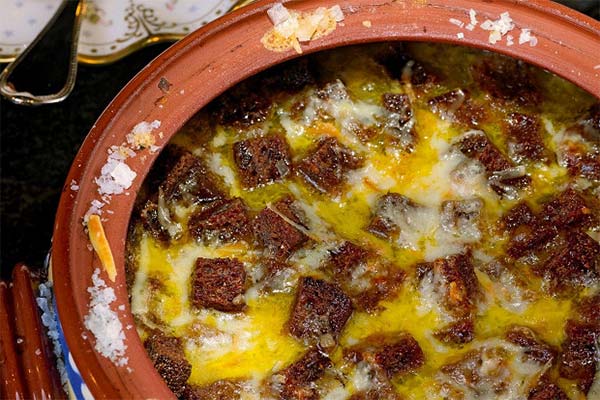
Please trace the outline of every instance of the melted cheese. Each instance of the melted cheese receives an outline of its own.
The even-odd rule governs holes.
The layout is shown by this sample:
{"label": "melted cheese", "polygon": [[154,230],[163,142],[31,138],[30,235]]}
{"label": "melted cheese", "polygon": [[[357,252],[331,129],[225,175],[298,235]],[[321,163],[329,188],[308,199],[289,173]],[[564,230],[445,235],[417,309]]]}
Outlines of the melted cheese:
{"label": "melted cheese", "polygon": [[[465,246],[473,246],[477,262],[488,263],[500,256],[506,238],[497,236],[493,228],[497,221],[517,200],[501,199],[490,187],[483,168],[454,149],[453,144],[466,132],[430,111],[428,106],[411,92],[416,140],[411,150],[382,141],[364,143],[356,134],[356,127],[371,128],[380,133],[384,132],[386,112],[380,101],[382,93],[409,90],[390,80],[367,52],[346,49],[318,58],[326,77],[332,78],[320,96],[313,86],[276,103],[270,120],[247,131],[229,130],[217,127],[212,137],[199,143],[187,129],[174,140],[204,158],[212,172],[219,176],[228,188],[230,196],[241,196],[254,214],[290,192],[308,219],[308,234],[313,242],[294,253],[288,261],[294,267],[280,279],[277,290],[265,293],[259,281],[265,273],[260,262],[260,252],[244,242],[228,245],[204,246],[185,236],[166,248],[144,233],[138,245],[138,264],[131,293],[133,313],[148,327],[154,327],[157,319],[184,340],[186,354],[193,367],[189,382],[198,385],[207,384],[219,379],[234,378],[244,380],[244,399],[264,398],[260,390],[262,380],[298,359],[306,347],[287,333],[286,325],[294,298],[294,288],[300,275],[321,275],[320,268],[332,250],[346,239],[368,247],[409,274],[398,297],[381,303],[382,311],[371,313],[355,311],[342,333],[339,344],[343,347],[353,345],[375,332],[408,331],[418,341],[425,355],[425,365],[418,371],[392,383],[405,399],[436,399],[444,397],[444,377],[439,368],[472,349],[500,346],[510,352],[510,370],[515,376],[503,398],[518,398],[531,379],[540,374],[543,368],[523,361],[519,349],[500,339],[509,326],[516,324],[531,326],[550,344],[559,345],[564,337],[563,327],[571,312],[571,300],[548,297],[539,291],[534,280],[524,287],[506,270],[496,280],[477,270],[477,277],[484,293],[475,318],[477,340],[460,348],[443,345],[432,334],[451,320],[441,307],[435,277],[427,276],[418,283],[413,277],[415,263],[464,251]],[[290,176],[285,180],[248,191],[241,188],[231,153],[231,144],[240,139],[266,133],[271,128],[280,130],[285,136],[296,158],[301,157],[320,136],[334,136],[363,158],[364,165],[346,175],[347,184],[341,194],[333,197],[318,193],[297,177]],[[247,311],[236,314],[194,309],[189,303],[190,277],[198,257],[235,257],[242,261],[252,282],[245,295]],[[401,215],[392,210],[387,216],[400,227],[399,239],[392,241],[383,240],[365,231],[378,198],[387,193],[400,193],[422,206]],[[532,180],[531,189],[518,194],[535,202],[562,188],[567,180],[566,168],[554,162],[548,164],[533,163],[525,167]],[[331,385],[321,394],[328,400],[346,399],[357,391],[370,389],[373,383],[364,364],[348,369],[338,349],[332,356],[335,367],[345,372],[346,384]],[[442,203],[461,200],[480,199],[483,207],[477,221],[464,230],[445,224]],[[556,139],[548,146],[552,150],[560,148],[562,137],[547,115],[546,129]],[[499,147],[503,142],[497,128],[491,125],[483,128]],[[177,210],[177,221],[184,221],[194,208]],[[450,65],[462,65],[473,60],[468,53],[460,62],[451,57]],[[488,359],[481,368],[489,372],[496,367],[496,360]],[[420,45],[424,57],[436,57],[427,45]],[[560,381],[562,387],[576,394],[573,383]],[[306,106],[300,114],[292,109],[298,101]],[[466,399],[474,397],[469,388],[461,387]]]}

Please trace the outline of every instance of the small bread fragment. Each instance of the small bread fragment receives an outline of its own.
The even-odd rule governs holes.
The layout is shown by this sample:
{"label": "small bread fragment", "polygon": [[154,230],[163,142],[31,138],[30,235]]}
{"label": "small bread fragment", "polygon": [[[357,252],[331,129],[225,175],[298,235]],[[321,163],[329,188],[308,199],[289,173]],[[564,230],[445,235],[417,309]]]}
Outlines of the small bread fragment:
{"label": "small bread fragment", "polygon": [[270,257],[282,260],[288,259],[291,253],[308,241],[308,236],[296,227],[289,223],[279,214],[269,208],[265,208],[256,216],[252,224],[254,235],[258,243],[266,250]]}
{"label": "small bread fragment", "polygon": [[213,259],[203,258],[198,258],[196,262],[196,267],[192,276],[192,287],[191,300],[193,305],[198,308],[212,308],[220,311],[231,312],[242,311],[245,307],[244,299],[246,276],[246,272],[242,263],[234,258],[217,258]]}
{"label": "small bread fragment", "polygon": [[351,299],[336,285],[322,280],[309,277],[302,277],[299,282],[296,298],[288,324],[291,335],[299,339],[309,342],[319,341],[323,335],[329,335],[336,341],[353,311]]}
{"label": "small bread fragment", "polygon": [[297,167],[298,172],[304,179],[308,183],[322,193],[338,191],[344,182],[345,178],[346,172],[360,167],[362,162],[360,158],[351,150],[342,144],[334,137],[326,137],[319,140],[315,147],[309,153],[306,157],[301,160]]}
{"label": "small bread fragment", "polygon": [[229,380],[219,380],[210,384],[202,386],[187,385],[183,391],[181,397],[182,400],[237,400],[241,398],[241,388],[238,382]]}
{"label": "small bread fragment", "polygon": [[243,200],[239,198],[223,201],[218,201],[207,208],[199,211],[190,216],[188,223],[188,230],[193,237],[200,241],[208,241],[215,239],[225,242],[233,241],[241,238],[248,232],[249,218],[247,208]]}
{"label": "small bread fragment", "polygon": [[161,332],[156,330],[151,333],[144,343],[145,349],[155,368],[165,381],[170,390],[177,396],[182,395],[185,389],[185,385],[191,373],[191,365],[186,359],[181,344],[180,339],[172,336],[168,336]]}
{"label": "small bread fragment", "polygon": [[370,363],[383,370],[388,378],[400,376],[418,370],[425,362],[424,353],[416,340],[408,332],[395,332],[397,333],[379,334],[375,334],[366,338],[358,344],[350,348],[345,351],[345,357],[356,363],[363,361]]}
{"label": "small bread fragment", "polygon": [[311,348],[298,360],[283,370],[277,373],[271,378],[272,382],[271,387],[280,399],[301,400],[309,400],[318,399],[317,385],[314,383],[325,374],[326,370],[332,366],[331,361],[327,355],[316,348]]}
{"label": "small bread fragment", "polygon": [[513,326],[505,334],[506,339],[510,342],[524,348],[524,355],[528,360],[543,364],[552,364],[557,356],[557,352],[548,344],[539,339],[534,331],[530,328],[522,326]]}
{"label": "small bread fragment", "polygon": [[214,177],[209,171],[202,160],[188,151],[183,151],[177,162],[168,173],[160,188],[164,196],[167,203],[178,202],[183,202],[184,204],[207,203],[223,198],[224,195],[218,186]]}
{"label": "small bread fragment", "polygon": [[289,146],[285,138],[281,135],[276,134],[270,136],[253,138],[234,143],[233,148],[234,160],[238,168],[238,174],[244,187],[249,189],[281,180],[289,174],[291,162],[291,155]]}

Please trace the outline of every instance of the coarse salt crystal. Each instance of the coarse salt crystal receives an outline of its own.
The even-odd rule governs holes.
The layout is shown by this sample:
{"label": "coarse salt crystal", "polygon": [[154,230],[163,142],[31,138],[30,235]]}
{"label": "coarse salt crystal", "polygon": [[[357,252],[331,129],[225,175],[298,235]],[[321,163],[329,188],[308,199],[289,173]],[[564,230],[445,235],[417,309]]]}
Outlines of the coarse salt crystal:
{"label": "coarse salt crystal", "polygon": [[451,23],[457,26],[462,28],[464,25],[464,23],[463,22],[459,20],[454,18],[450,18],[449,21]]}
{"label": "coarse salt crystal", "polygon": [[460,39],[463,39],[464,38],[464,34],[462,32],[458,32],[460,33],[457,33],[457,37]]}
{"label": "coarse salt crystal", "polygon": [[507,43],[507,46],[512,46],[514,43],[514,39],[512,35],[507,35],[506,39]]}
{"label": "coarse salt crystal", "polygon": [[77,191],[79,190],[79,186],[75,180],[72,180],[70,183],[70,189],[73,191]]}
{"label": "coarse salt crystal", "polygon": [[521,31],[518,42],[520,45],[525,43],[529,41],[531,37],[530,33],[530,29],[523,28]]}
{"label": "coarse salt crystal", "polygon": [[371,28],[372,24],[371,21],[367,20],[364,20],[362,23],[362,25],[368,28]]}
{"label": "coarse salt crystal", "polygon": [[277,3],[271,7],[267,12],[268,16],[273,24],[273,25],[277,25],[281,24],[286,21],[291,17],[290,13],[288,9],[284,7],[282,3]]}
{"label": "coarse salt crystal", "polygon": [[91,332],[95,338],[95,348],[100,354],[109,359],[118,366],[125,366],[128,362],[128,358],[124,356],[127,348],[122,324],[117,315],[111,308],[110,305],[117,300],[113,288],[107,287],[105,282],[100,276],[100,269],[96,268],[92,276],[92,281],[93,285],[86,290],[90,295],[89,310],[84,319],[84,324],[87,330]]}
{"label": "coarse salt crystal", "polygon": [[154,144],[154,136],[152,135],[152,131],[159,128],[162,122],[155,120],[150,123],[143,121],[134,126],[132,130],[126,137],[128,143],[133,146],[134,149],[146,148]]}
{"label": "coarse salt crystal", "polygon": [[343,12],[340,6],[338,5],[333,5],[329,10],[330,13],[336,21],[336,22],[340,22],[344,20],[345,17]]}
{"label": "coarse salt crystal", "polygon": [[494,44],[501,40],[504,35],[508,32],[512,30],[515,26],[508,12],[503,12],[497,20],[493,21],[488,19],[483,22],[480,26],[482,29],[490,31],[488,39],[489,43]]}
{"label": "coarse salt crystal", "polygon": [[470,9],[469,12],[470,21],[470,25],[475,26],[477,26],[478,22],[478,21],[476,18],[476,12],[474,9]]}
{"label": "coarse salt crystal", "polygon": [[122,186],[126,189],[130,187],[133,181],[137,175],[127,164],[123,163],[118,163],[110,174],[118,185]]}

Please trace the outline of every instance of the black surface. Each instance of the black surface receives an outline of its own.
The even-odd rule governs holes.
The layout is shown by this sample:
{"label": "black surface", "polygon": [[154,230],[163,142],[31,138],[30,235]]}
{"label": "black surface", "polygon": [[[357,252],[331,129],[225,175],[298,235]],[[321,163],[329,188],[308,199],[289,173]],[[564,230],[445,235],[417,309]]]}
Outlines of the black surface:
{"label": "black surface", "polygon": [[159,44],[142,50],[108,66],[79,66],[76,86],[69,98],[61,103],[36,107],[17,106],[5,100],[0,101],[0,276],[7,278],[14,264],[18,262],[25,262],[33,267],[41,266],[50,245],[55,213],[64,181],[71,163],[90,128],[110,101],[133,76],[169,45]]}

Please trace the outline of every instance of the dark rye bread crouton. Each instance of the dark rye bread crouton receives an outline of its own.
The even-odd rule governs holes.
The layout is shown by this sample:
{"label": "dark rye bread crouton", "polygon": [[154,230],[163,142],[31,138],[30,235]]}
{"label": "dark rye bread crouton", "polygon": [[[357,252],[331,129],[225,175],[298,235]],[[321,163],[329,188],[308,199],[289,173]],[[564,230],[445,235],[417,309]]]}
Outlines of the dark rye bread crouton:
{"label": "dark rye bread crouton", "polygon": [[412,214],[418,209],[422,207],[421,205],[416,203],[407,197],[397,193],[389,193],[380,197],[377,202],[369,224],[366,229],[371,233],[383,239],[389,239],[400,232],[400,228],[398,225],[398,219],[406,219],[408,215]]}
{"label": "dark rye bread crouton", "polygon": [[480,294],[479,285],[474,269],[470,253],[464,254],[456,254],[434,260],[432,264],[434,274],[441,277],[441,297],[443,305],[448,312],[453,316],[457,318],[463,318],[470,317],[474,310],[476,305],[476,301]]}
{"label": "dark rye bread crouton", "polygon": [[584,393],[588,392],[593,382],[597,367],[598,359],[597,341],[600,334],[596,326],[573,320],[568,320],[565,329],[566,338],[562,344],[562,349],[559,361],[559,371],[561,377],[577,381],[578,386]]}
{"label": "dark rye bread crouton", "polygon": [[556,358],[558,352],[548,344],[539,339],[533,330],[527,327],[521,326],[513,326],[506,332],[505,337],[508,341],[521,347],[524,348],[524,355],[526,359],[542,364],[552,364]]}
{"label": "dark rye bread crouton", "polygon": [[511,113],[507,118],[504,129],[509,139],[508,150],[509,156],[516,162],[520,162],[526,159],[538,161],[543,160],[547,158],[546,150],[540,133],[541,127],[539,120],[536,116],[519,113]]}
{"label": "dark rye bread crouton", "polygon": [[533,272],[545,278],[549,284],[550,293],[562,293],[574,288],[584,286],[592,281],[597,281],[600,276],[600,244],[584,232],[580,230],[572,230],[565,232],[565,240],[561,245],[552,251],[548,261],[533,269]]}
{"label": "dark rye bread crouton", "polygon": [[580,193],[574,190],[569,188],[558,195],[552,200],[544,205],[540,212],[541,220],[550,224],[562,228],[573,226],[587,227],[598,219],[593,214],[592,207]]}
{"label": "dark rye bread crouton", "polygon": [[383,370],[388,378],[392,378],[414,372],[422,366],[425,362],[425,357],[423,352],[417,341],[408,332],[395,332],[397,333],[376,334],[369,336],[356,345],[344,350],[345,358],[352,362],[357,363],[364,361]]}
{"label": "dark rye bread crouton", "polygon": [[600,332],[600,294],[597,294],[593,296],[586,297],[580,300],[577,305],[577,316],[580,321],[593,326]]}
{"label": "dark rye bread crouton", "polygon": [[367,258],[369,254],[369,251],[351,242],[346,241],[339,247],[330,251],[330,256],[327,263],[330,268],[333,275],[338,277],[351,278],[353,272],[356,267],[367,262]]}
{"label": "dark rye bread crouton", "polygon": [[270,388],[272,392],[277,398],[287,400],[317,400],[319,397],[317,389],[316,381],[321,378],[332,365],[331,361],[328,356],[317,348],[311,348],[298,360],[283,370],[275,374],[271,377]]}
{"label": "dark rye bread crouton", "polygon": [[237,400],[241,398],[241,388],[238,382],[227,380],[219,380],[207,385],[201,386],[187,385],[183,391],[180,398],[183,400]]}
{"label": "dark rye bread crouton", "polygon": [[485,108],[475,103],[472,99],[468,90],[456,89],[430,99],[427,103],[433,112],[439,115],[443,118],[457,123],[466,127],[476,128],[488,118]]}
{"label": "dark rye bread crouton", "polygon": [[301,206],[296,203],[296,199],[292,195],[288,194],[279,199],[271,205],[271,208],[275,210],[280,214],[294,223],[308,229],[308,220],[304,211]]}
{"label": "dark rye bread crouton", "polygon": [[386,93],[382,95],[382,101],[385,109],[392,113],[397,114],[398,118],[399,125],[403,126],[409,122],[413,116],[413,112],[408,95],[404,94],[390,93]]}
{"label": "dark rye bread crouton", "polygon": [[[296,297],[288,324],[291,335],[306,342],[330,342],[329,338],[337,339],[353,311],[352,303],[350,299],[338,285],[310,277],[302,277],[299,281]],[[323,340],[325,336],[328,340]]]}
{"label": "dark rye bread crouton", "polygon": [[220,311],[231,312],[242,311],[245,307],[244,299],[246,276],[246,272],[242,263],[236,259],[224,258],[206,259],[208,258],[198,258],[196,262],[196,266],[192,275],[191,286],[192,286],[191,299],[192,304],[198,308],[212,308]]}
{"label": "dark rye bread crouton", "polygon": [[539,213],[532,218],[530,222],[522,224],[514,229],[507,247],[507,252],[511,257],[518,258],[522,256],[529,251],[534,250],[549,242],[562,230],[591,226],[592,224],[597,223],[597,219],[594,215],[593,207],[589,203],[580,193],[572,189],[567,189],[554,197],[553,199],[543,205]]}
{"label": "dark rye bread crouton", "polygon": [[387,385],[380,388],[363,391],[354,394],[347,400],[402,400],[402,398],[394,389],[391,385]]}
{"label": "dark rye bread crouton", "polygon": [[343,289],[352,299],[357,309],[370,312],[377,310],[380,301],[391,298],[398,293],[406,275],[402,270],[391,264],[384,261],[364,248],[350,242],[344,242],[341,246],[329,252],[331,256],[324,262],[324,270],[330,274],[335,282],[339,283]]}
{"label": "dark rye bread crouton", "polygon": [[471,342],[474,338],[474,324],[472,318],[464,318],[447,325],[433,334],[436,339],[445,344],[455,344],[459,345]]}
{"label": "dark rye bread crouton", "polygon": [[546,379],[541,378],[538,382],[536,386],[531,389],[528,396],[528,400],[569,400],[569,398],[562,389],[555,384]]}
{"label": "dark rye bread crouton", "polygon": [[172,336],[168,336],[155,329],[144,342],[145,349],[155,368],[164,380],[168,387],[176,396],[180,396],[183,392],[187,381],[191,373],[191,365],[186,359],[181,344],[180,339]]}
{"label": "dark rye bread crouton", "polygon": [[399,114],[400,120],[405,123],[412,118],[413,114],[408,95],[404,94],[394,93],[386,93],[382,95],[382,101],[384,106],[388,111]]}
{"label": "dark rye bread crouton", "polygon": [[208,207],[192,214],[189,219],[188,224],[188,229],[191,235],[196,239],[200,241],[209,241],[215,239],[226,242],[241,239],[248,231],[250,221],[247,208],[242,199],[238,198],[230,200],[216,201]]}
{"label": "dark rye bread crouton", "polygon": [[316,84],[316,69],[310,59],[306,58],[300,58],[283,63],[260,75],[260,82],[273,91],[282,91],[290,93],[295,93],[301,90],[308,85]]}
{"label": "dark rye bread crouton", "polygon": [[238,168],[238,174],[241,180],[242,184],[245,188],[253,188],[280,180],[287,176],[290,170],[291,158],[289,145],[282,135],[276,134],[271,136],[253,138],[234,143],[233,148],[234,160]]}
{"label": "dark rye bread crouton", "polygon": [[159,189],[163,194],[167,203],[183,201],[185,204],[204,203],[211,202],[224,197],[223,193],[218,187],[215,179],[205,166],[202,160],[188,151],[184,151],[166,177]]}
{"label": "dark rye bread crouton", "polygon": [[483,393],[488,395],[481,398],[495,398],[494,395],[506,394],[505,391],[513,377],[512,373],[507,365],[507,361],[510,356],[508,349],[497,347],[481,347],[483,348],[474,349],[467,352],[460,356],[458,360],[442,366],[440,370],[445,379],[444,386],[455,396],[449,396],[449,398],[464,398],[466,394],[476,394]]}
{"label": "dark rye bread crouton", "polygon": [[362,162],[360,158],[351,150],[342,144],[334,137],[325,137],[318,140],[316,146],[297,164],[297,171],[304,180],[312,186],[321,192],[334,192],[339,190],[344,181],[346,173],[361,166]]}
{"label": "dark rye bread crouton", "polygon": [[500,223],[500,228],[509,231],[513,231],[517,228],[523,225],[527,225],[531,224],[534,220],[534,214],[528,204],[524,202],[520,202],[512,208],[501,218]]}
{"label": "dark rye bread crouton", "polygon": [[542,93],[538,86],[533,70],[530,66],[521,61],[506,57],[500,57],[496,56],[493,58],[488,58],[473,67],[472,74],[474,79],[482,90],[494,99],[504,103],[511,102],[521,106],[537,106],[543,99]]}
{"label": "dark rye bread crouton", "polygon": [[483,131],[471,131],[462,138],[457,144],[458,149],[466,156],[480,162],[486,170],[489,180],[491,186],[498,194],[502,195],[509,190],[505,187],[523,188],[529,185],[531,178],[526,175],[516,176],[511,172],[514,168],[513,163],[507,159],[505,155],[492,143]]}
{"label": "dark rye bread crouton", "polygon": [[[388,111],[381,122],[384,126],[383,131],[392,138],[391,143],[398,146],[402,149],[406,150],[410,152],[414,149],[414,144],[416,140],[416,133],[414,129],[415,121],[413,118],[413,110],[408,95],[404,94],[390,93],[386,93],[382,95],[382,101],[384,108]],[[370,128],[371,133],[358,132],[358,136],[367,138],[371,135],[374,137],[377,133],[374,128]]]}
{"label": "dark rye bread crouton", "polygon": [[569,149],[561,156],[571,176],[579,176],[594,181],[600,181],[600,153],[596,152],[591,152],[581,151],[577,149]]}
{"label": "dark rye bread crouton", "polygon": [[167,229],[160,223],[158,212],[159,212],[157,202],[148,199],[140,211],[140,218],[142,222],[144,229],[151,234],[151,236],[160,241],[165,242],[169,240],[170,236]]}
{"label": "dark rye bread crouton", "polygon": [[600,357],[598,350],[598,339],[600,336],[600,294],[582,298],[576,305],[576,311],[573,319],[568,320],[565,329],[565,335],[566,337],[561,346],[561,353],[559,359],[559,371],[561,376],[565,378],[575,380],[581,390],[587,393],[592,385]]}
{"label": "dark rye bread crouton", "polygon": [[246,128],[255,124],[265,121],[269,113],[271,106],[271,99],[264,92],[261,88],[252,87],[242,84],[234,89],[226,92],[213,101],[208,107],[214,119],[220,124],[226,126],[232,126],[238,128]]}
{"label": "dark rye bread crouton", "polygon": [[260,212],[255,218],[252,224],[252,228],[257,242],[268,254],[268,256],[276,259],[285,260],[296,250],[308,241],[308,236],[296,227],[291,224],[275,211],[267,207]]}

